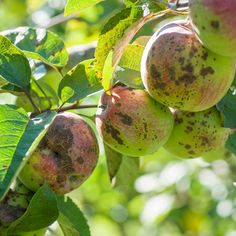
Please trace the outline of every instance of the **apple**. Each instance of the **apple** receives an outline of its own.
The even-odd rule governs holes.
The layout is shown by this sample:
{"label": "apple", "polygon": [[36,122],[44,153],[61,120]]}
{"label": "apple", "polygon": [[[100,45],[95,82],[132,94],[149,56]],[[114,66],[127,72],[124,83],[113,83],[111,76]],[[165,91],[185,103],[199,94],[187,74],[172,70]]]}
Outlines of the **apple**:
{"label": "apple", "polygon": [[111,95],[104,93],[101,98],[100,105],[103,108],[99,108],[96,115],[96,126],[105,143],[110,147],[120,153],[130,156],[144,156],[156,152],[168,139],[173,127],[173,117],[168,107],[166,107],[153,100],[146,91],[139,89],[135,89],[124,86],[116,86],[111,90]]}
{"label": "apple", "polygon": [[81,116],[68,112],[64,112],[58,114],[44,137],[36,149],[23,168],[19,176],[20,180],[31,190],[35,191],[46,182],[57,194],[65,194],[79,187],[91,174],[96,166],[99,154],[99,149],[96,137],[92,129]]}

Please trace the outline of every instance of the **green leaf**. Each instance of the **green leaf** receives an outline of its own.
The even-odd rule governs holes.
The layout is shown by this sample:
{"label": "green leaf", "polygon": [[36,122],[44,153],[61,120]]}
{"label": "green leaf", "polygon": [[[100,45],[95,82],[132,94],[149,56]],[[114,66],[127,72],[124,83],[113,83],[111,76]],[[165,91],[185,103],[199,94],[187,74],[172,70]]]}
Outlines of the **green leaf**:
{"label": "green leaf", "polygon": [[139,165],[140,159],[137,157],[129,157],[119,153],[112,149],[108,146],[104,144],[105,153],[109,176],[111,181],[112,185],[120,190],[125,192],[130,193],[134,192],[134,182],[139,175]]}
{"label": "green leaf", "polygon": [[232,89],[230,89],[223,99],[217,104],[217,106],[218,110],[222,112],[224,117],[224,127],[235,128],[236,128],[236,96],[235,94],[236,90]]}
{"label": "green leaf", "polygon": [[106,159],[110,181],[112,182],[114,177],[115,177],[120,167],[122,160],[122,154],[119,153],[112,149],[108,146],[105,143],[104,146],[106,157]]}
{"label": "green leaf", "polygon": [[26,128],[27,124],[29,120],[27,113],[22,109],[17,109],[16,107],[9,105],[0,105],[0,158],[1,156],[0,163],[0,180],[2,180],[6,173],[7,169],[14,154],[17,146]]}
{"label": "green leaf", "polygon": [[140,76],[140,72],[134,71],[136,70],[126,69],[119,67],[116,71],[115,77],[116,79],[117,80],[130,87],[135,88],[144,89],[144,86],[142,80]]}
{"label": "green leaf", "polygon": [[141,61],[144,49],[144,46],[135,44],[131,44],[133,45],[128,45],[125,49],[125,50],[120,60],[119,65],[120,66],[126,68],[132,69],[133,70],[140,71],[141,65]]}
{"label": "green leaf", "polygon": [[24,51],[25,55],[29,57],[34,59],[41,60],[47,64],[52,66],[63,67],[65,66],[68,60],[68,54],[66,50],[65,45],[62,39],[57,35],[45,29],[40,28],[21,27],[11,30],[4,31],[0,33],[5,36],[14,44],[19,48]]}
{"label": "green leaf", "polygon": [[59,96],[63,102],[68,102],[72,103],[73,102],[84,98],[92,93],[96,92],[102,89],[101,84],[98,82],[93,64],[93,60],[87,60],[82,62],[76,66],[70,71],[68,72],[62,80],[59,85],[58,92]]}
{"label": "green leaf", "polygon": [[31,71],[29,63],[27,59],[22,52],[13,45],[8,39],[1,35],[0,36],[0,75],[4,80],[25,90],[27,89],[30,83],[31,75]]}
{"label": "green leaf", "polygon": [[104,0],[68,0],[66,5],[64,15],[67,16],[73,13],[77,13],[75,12],[80,11],[92,6],[93,6],[102,1]]}
{"label": "green leaf", "polygon": [[118,171],[117,172],[115,179],[114,187],[116,187],[121,190],[127,192],[133,192],[134,190],[134,182],[139,175],[139,167],[140,159],[137,157],[133,157],[123,156],[122,159],[122,161]]}
{"label": "green leaf", "polygon": [[226,148],[236,155],[236,132],[234,132],[234,133],[230,135],[225,145]]}
{"label": "green leaf", "polygon": [[56,196],[52,190],[46,184],[39,188],[38,190],[34,195],[31,200],[27,209],[23,216],[22,216],[11,224],[9,231],[10,232],[28,232],[33,231],[44,228],[50,225],[55,221],[56,221],[59,215],[58,209],[57,206],[57,200]]}
{"label": "green leaf", "polygon": [[96,62],[95,66],[96,68],[97,74],[100,79],[103,78],[103,68],[106,61],[107,57],[116,44],[125,34],[128,28],[137,21],[137,20],[141,18],[143,14],[142,9],[138,7],[133,7],[135,8],[127,8],[123,10],[111,18],[105,25],[101,33],[95,53]]}
{"label": "green leaf", "polygon": [[143,5],[143,7],[145,7],[149,9],[150,11],[155,12],[162,10],[168,6],[169,6],[168,4],[168,0],[124,0],[124,4],[128,7],[136,5],[137,6]]}
{"label": "green leaf", "polygon": [[131,6],[139,2],[139,0],[124,0],[124,4],[127,6]]}
{"label": "green leaf", "polygon": [[64,235],[71,236],[90,236],[90,232],[88,224],[86,219],[81,211],[78,207],[70,198],[59,197],[57,198],[58,202],[58,208],[60,212],[60,215],[58,221],[64,233]]}
{"label": "green leaf", "polygon": [[29,157],[35,149],[45,134],[49,126],[52,122],[57,112],[46,112],[41,114],[34,118],[29,120],[26,113],[23,111],[10,106],[5,105],[1,105],[0,108],[0,158],[0,199],[4,197],[14,179],[16,178],[23,166],[27,161]]}
{"label": "green leaf", "polygon": [[1,87],[0,88],[0,93],[10,93],[17,96],[25,94],[24,92],[25,91],[20,88],[12,84],[8,83],[9,84],[6,84]]}
{"label": "green leaf", "polygon": [[109,53],[104,64],[103,72],[103,76],[102,85],[105,91],[109,90],[111,88],[113,79],[113,75],[115,70],[115,65],[114,67],[112,62],[113,60],[113,51],[109,51],[111,52]]}

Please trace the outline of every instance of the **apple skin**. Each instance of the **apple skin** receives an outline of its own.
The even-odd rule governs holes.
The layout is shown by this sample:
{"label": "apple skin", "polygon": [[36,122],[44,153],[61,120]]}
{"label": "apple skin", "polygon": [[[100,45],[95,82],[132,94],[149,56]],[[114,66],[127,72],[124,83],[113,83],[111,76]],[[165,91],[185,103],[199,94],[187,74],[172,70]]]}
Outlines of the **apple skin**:
{"label": "apple skin", "polygon": [[153,35],[146,46],[142,57],[141,68],[141,74],[144,85],[150,95],[159,102],[169,107],[194,112],[205,110],[213,106],[222,99],[228,90],[234,78],[236,64],[234,59],[218,55],[210,51],[202,45],[195,35],[188,21],[175,21],[165,25]]}
{"label": "apple skin", "polygon": [[151,98],[146,91],[139,89],[135,89],[127,87],[118,86],[113,88],[110,95],[104,93],[101,97],[100,104],[106,108],[99,108],[96,115],[96,126],[105,143],[110,147],[120,153],[130,156],[144,156],[156,152],[168,139],[173,127],[174,120],[169,108],[166,107],[160,104]]}
{"label": "apple skin", "polygon": [[222,118],[220,112],[214,107],[207,110],[199,112],[190,112],[182,111],[178,110],[174,112],[175,120],[175,124],[171,135],[164,147],[166,150],[175,155],[184,158],[189,158],[198,157],[203,155],[224,145],[230,133],[230,129],[222,127]]}
{"label": "apple skin", "polygon": [[14,183],[10,188],[7,194],[4,198],[0,203],[0,233],[1,231],[1,227],[4,226],[8,226],[9,225],[24,214],[26,210],[33,195],[33,192],[32,192],[28,189],[17,179]]}
{"label": "apple skin", "polygon": [[224,56],[236,57],[236,1],[234,0],[190,0],[190,14],[192,23],[196,33],[204,45],[209,49],[214,52]]}
{"label": "apple skin", "polygon": [[19,176],[20,179],[30,190],[35,191],[46,182],[47,182],[52,189],[57,193],[62,195],[71,191],[79,187],[91,174],[96,166],[99,154],[98,142],[94,133],[90,126],[78,115],[68,112],[62,112],[64,113],[59,113],[53,122],[48,131],[33,154],[32,154],[23,168]]}

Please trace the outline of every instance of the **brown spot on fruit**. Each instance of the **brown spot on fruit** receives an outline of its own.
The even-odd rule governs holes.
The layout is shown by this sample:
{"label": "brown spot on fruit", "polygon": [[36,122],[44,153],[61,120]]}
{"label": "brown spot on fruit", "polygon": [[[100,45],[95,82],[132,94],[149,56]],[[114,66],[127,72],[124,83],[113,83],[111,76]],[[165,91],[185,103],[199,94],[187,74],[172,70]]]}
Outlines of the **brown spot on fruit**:
{"label": "brown spot on fruit", "polygon": [[152,77],[158,79],[156,80],[161,80],[161,75],[156,68],[154,64],[152,64],[150,68],[151,75]]}
{"label": "brown spot on fruit", "polygon": [[121,112],[116,112],[115,114],[120,117],[123,124],[131,126],[129,125],[132,125],[132,118],[128,115]]}
{"label": "brown spot on fruit", "polygon": [[208,56],[208,52],[207,51],[202,54],[202,58],[203,60],[207,60]]}
{"label": "brown spot on fruit", "polygon": [[190,149],[191,147],[191,145],[187,144],[185,146],[186,149]]}
{"label": "brown spot on fruit", "polygon": [[205,67],[207,68],[202,68],[200,72],[200,75],[204,77],[210,74],[211,75],[215,74],[214,73],[214,69],[213,71],[212,67]]}
{"label": "brown spot on fruit", "polygon": [[112,137],[112,138],[116,140],[118,144],[122,145],[124,144],[122,139],[119,137],[120,133],[120,131],[116,129],[111,125],[107,124],[105,124],[106,128],[106,132],[109,134],[110,133]]}
{"label": "brown spot on fruit", "polygon": [[213,29],[214,28],[216,30],[218,30],[220,25],[219,22],[220,21],[211,21],[211,25]]}

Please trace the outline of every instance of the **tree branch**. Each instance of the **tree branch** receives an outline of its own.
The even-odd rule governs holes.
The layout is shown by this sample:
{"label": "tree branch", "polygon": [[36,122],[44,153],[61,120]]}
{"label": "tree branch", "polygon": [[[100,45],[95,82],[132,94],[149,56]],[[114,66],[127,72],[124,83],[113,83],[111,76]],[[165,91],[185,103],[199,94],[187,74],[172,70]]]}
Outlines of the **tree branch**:
{"label": "tree branch", "polygon": [[37,113],[38,113],[42,112],[40,110],[33,100],[29,92],[25,90],[24,92],[27,97],[34,108]]}

